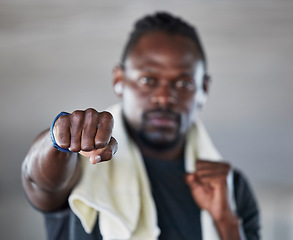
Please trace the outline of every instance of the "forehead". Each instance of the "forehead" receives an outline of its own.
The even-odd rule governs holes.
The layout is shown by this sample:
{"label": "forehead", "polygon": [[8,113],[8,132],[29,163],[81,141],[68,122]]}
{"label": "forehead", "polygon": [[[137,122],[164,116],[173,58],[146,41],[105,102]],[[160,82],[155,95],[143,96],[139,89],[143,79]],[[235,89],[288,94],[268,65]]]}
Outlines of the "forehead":
{"label": "forehead", "polygon": [[142,36],[132,48],[129,53],[126,59],[126,65],[129,64],[133,65],[136,67],[142,67],[147,65],[155,67],[157,66],[161,67],[182,68],[190,68],[195,66],[198,61],[201,61],[201,55],[195,43],[189,38],[181,35],[175,34],[170,34],[162,32],[157,31],[148,33]]}

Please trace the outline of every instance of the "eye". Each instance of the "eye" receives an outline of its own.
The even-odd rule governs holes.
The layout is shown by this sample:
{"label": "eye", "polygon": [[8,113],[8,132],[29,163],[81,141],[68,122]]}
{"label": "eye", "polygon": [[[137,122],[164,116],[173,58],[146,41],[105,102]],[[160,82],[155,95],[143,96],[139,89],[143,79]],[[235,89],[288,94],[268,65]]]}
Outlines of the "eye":
{"label": "eye", "polygon": [[192,90],[196,89],[195,88],[195,82],[190,80],[179,79],[181,80],[177,80],[175,83],[175,87],[178,88]]}
{"label": "eye", "polygon": [[156,79],[152,77],[141,77],[140,79],[139,77],[138,83],[143,86],[154,86],[156,83]]}

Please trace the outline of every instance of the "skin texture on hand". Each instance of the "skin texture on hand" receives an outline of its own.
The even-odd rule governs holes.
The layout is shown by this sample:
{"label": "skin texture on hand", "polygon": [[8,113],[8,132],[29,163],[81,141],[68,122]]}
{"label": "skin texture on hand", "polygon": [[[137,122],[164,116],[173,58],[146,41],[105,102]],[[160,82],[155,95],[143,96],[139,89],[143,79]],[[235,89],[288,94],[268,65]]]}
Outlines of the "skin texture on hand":
{"label": "skin texture on hand", "polygon": [[113,119],[112,115],[108,112],[98,112],[94,109],[90,108],[83,111],[75,111],[69,115],[63,116],[57,119],[53,129],[54,134],[56,141],[59,146],[63,148],[67,148],[73,152],[78,152],[82,155],[90,158],[90,162],[93,164],[102,161],[110,160],[117,150],[117,143],[116,139],[112,137]]}
{"label": "skin texture on hand", "polygon": [[199,207],[208,211],[209,211],[215,220],[219,220],[230,210],[228,202],[227,185],[227,181],[226,181],[230,168],[229,164],[221,162],[214,162],[198,160],[196,162],[196,172],[194,173],[186,174],[186,181],[190,188],[193,197]]}
{"label": "skin texture on hand", "polygon": [[216,225],[220,235],[223,240],[229,239],[234,240],[240,239],[239,230],[239,220],[232,212],[229,205],[227,183],[227,177],[230,170],[230,164],[223,162],[215,162],[200,160],[198,159],[196,162],[196,173],[189,173],[185,175],[185,180],[189,187],[194,200],[199,207],[208,211],[211,215]]}
{"label": "skin texture on hand", "polygon": [[32,145],[22,165],[22,182],[27,196],[31,203],[37,208],[43,211],[56,211],[64,206],[71,191],[79,179],[81,172],[81,167],[77,152],[89,158],[90,156],[90,161],[94,164],[98,162],[110,160],[117,150],[117,141],[112,137],[113,119],[112,115],[106,111],[100,113],[93,109],[88,109],[84,111],[74,111],[71,115],[62,116],[56,120],[53,130],[56,142],[61,147],[70,149],[73,153],[65,153],[53,148],[48,129],[38,136]]}

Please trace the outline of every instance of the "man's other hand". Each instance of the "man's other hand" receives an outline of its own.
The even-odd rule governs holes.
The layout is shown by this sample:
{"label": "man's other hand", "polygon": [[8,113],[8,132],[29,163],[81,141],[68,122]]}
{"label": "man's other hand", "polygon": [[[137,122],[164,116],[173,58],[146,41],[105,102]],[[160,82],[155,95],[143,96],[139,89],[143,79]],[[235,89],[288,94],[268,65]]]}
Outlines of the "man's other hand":
{"label": "man's other hand", "polygon": [[186,174],[185,178],[186,182],[189,186],[193,197],[195,201],[200,208],[208,211],[216,222],[225,220],[233,215],[229,206],[228,197],[227,180],[227,176],[230,170],[230,164],[223,162],[215,162],[200,160],[196,160],[196,172],[192,173]]}

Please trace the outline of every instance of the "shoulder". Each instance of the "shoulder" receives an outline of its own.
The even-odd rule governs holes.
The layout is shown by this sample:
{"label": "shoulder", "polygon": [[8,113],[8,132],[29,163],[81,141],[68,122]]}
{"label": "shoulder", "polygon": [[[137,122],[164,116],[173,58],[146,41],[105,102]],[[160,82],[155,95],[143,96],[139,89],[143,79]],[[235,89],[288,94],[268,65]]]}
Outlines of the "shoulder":
{"label": "shoulder", "polygon": [[243,173],[243,172],[238,169],[233,169],[234,175],[234,193],[238,212],[245,211],[243,210],[247,211],[246,207],[249,206],[255,208],[257,208],[257,203],[251,186],[247,178]]}
{"label": "shoulder", "polygon": [[245,198],[246,200],[250,199],[256,202],[252,188],[247,178],[243,172],[238,169],[233,169],[234,177],[233,179],[234,183],[234,188],[235,198],[237,203],[241,203]]}
{"label": "shoulder", "polygon": [[256,198],[248,180],[246,176],[241,171],[237,169],[233,169],[234,175],[234,191],[237,209],[237,215],[241,218],[244,231],[247,239],[259,239],[260,223],[260,216],[258,204]]}

